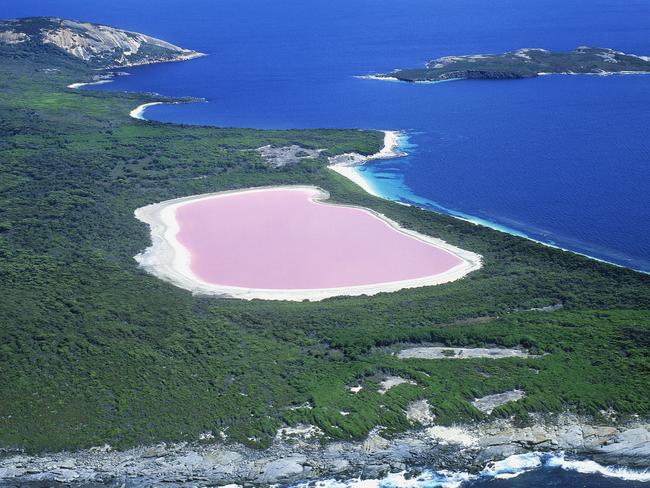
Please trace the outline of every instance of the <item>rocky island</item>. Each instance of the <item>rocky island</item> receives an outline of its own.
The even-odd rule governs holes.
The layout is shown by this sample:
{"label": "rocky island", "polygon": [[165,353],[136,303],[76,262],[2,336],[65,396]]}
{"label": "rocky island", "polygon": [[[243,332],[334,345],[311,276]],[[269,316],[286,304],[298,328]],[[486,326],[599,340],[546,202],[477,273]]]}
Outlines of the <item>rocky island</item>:
{"label": "rocky island", "polygon": [[424,68],[398,69],[393,72],[366,76],[375,79],[389,79],[410,82],[437,82],[464,79],[483,80],[517,79],[528,78],[549,74],[587,74],[596,75],[619,74],[638,74],[650,72],[650,57],[628,54],[608,48],[595,48],[582,46],[570,52],[553,52],[538,48],[526,48],[500,54],[483,54],[441,57],[427,62]]}

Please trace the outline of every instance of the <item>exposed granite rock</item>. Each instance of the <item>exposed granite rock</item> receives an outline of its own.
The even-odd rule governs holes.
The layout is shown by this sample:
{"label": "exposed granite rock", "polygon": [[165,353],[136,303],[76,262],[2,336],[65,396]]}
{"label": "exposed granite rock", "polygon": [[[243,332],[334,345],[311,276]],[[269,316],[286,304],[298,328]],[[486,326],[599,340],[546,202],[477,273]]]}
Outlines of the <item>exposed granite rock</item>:
{"label": "exposed granite rock", "polygon": [[386,449],[390,444],[388,440],[382,437],[379,433],[379,429],[373,429],[369,434],[367,438],[363,444],[363,451],[367,453],[375,453],[382,450]]}
{"label": "exposed granite rock", "polygon": [[635,428],[619,432],[612,438],[607,438],[603,445],[597,446],[596,451],[601,454],[607,454],[627,458],[633,458],[634,464],[647,463],[650,458],[650,425],[645,425]]}
{"label": "exposed granite rock", "polygon": [[425,347],[414,347],[401,350],[397,353],[397,357],[401,359],[407,359],[411,358],[422,359],[455,359],[486,358],[495,359],[513,357],[530,357],[526,351],[519,349],[495,348],[469,348],[447,347]]}
{"label": "exposed granite rock", "polygon": [[506,392],[490,395],[475,399],[472,403],[473,406],[482,412],[489,415],[497,407],[512,401],[517,401],[525,397],[525,393],[521,390],[512,390]]}
{"label": "exposed granite rock", "polygon": [[307,458],[303,455],[299,455],[273,461],[272,461],[265,465],[262,474],[258,479],[259,483],[276,483],[281,481],[295,479],[303,474],[304,469],[303,466],[306,462]]}
{"label": "exposed granite rock", "polygon": [[273,167],[282,167],[284,166],[298,163],[306,159],[313,159],[318,158],[321,152],[320,150],[307,149],[297,145],[284,146],[280,147],[274,147],[270,145],[259,147],[258,151],[266,163]]}
{"label": "exposed granite rock", "polygon": [[25,42],[31,39],[27,34],[21,32],[17,32],[10,29],[8,30],[0,31],[0,43],[11,44],[17,44]]}
{"label": "exposed granite rock", "polygon": [[20,45],[28,43],[33,48],[45,48],[49,46],[59,49],[61,53],[81,61],[94,68],[110,68],[131,66],[161,62],[187,60],[204,54],[182,48],[162,40],[142,34],[93,23],[50,17],[30,17],[20,19],[0,21],[0,43],[8,45]]}
{"label": "exposed granite rock", "polygon": [[399,376],[391,375],[386,375],[380,382],[380,388],[377,392],[381,394],[386,394],[390,389],[401,384],[405,384],[416,385],[414,381],[403,378]]}
{"label": "exposed granite rock", "polygon": [[389,437],[377,427],[364,441],[323,443],[317,438],[299,440],[277,438],[271,447],[263,451],[250,449],[240,445],[204,444],[165,444],[136,448],[121,452],[103,448],[72,453],[55,453],[45,456],[28,456],[20,453],[6,454],[0,461],[0,484],[4,482],[19,485],[30,481],[70,483],[109,482],[130,487],[133,479],[138,480],[137,486],[147,486],[164,482],[169,488],[196,481],[201,485],[227,485],[233,483],[243,486],[267,486],[274,483],[284,484],[324,477],[346,479],[354,477],[377,478],[392,472],[408,471],[412,476],[427,468],[480,472],[488,462],[498,461],[511,455],[535,451],[563,451],[598,457],[598,462],[650,466],[650,423],[638,421],[622,426],[591,425],[586,419],[566,414],[558,416],[532,416],[533,425],[520,427],[505,419],[475,424],[450,427],[437,426]]}
{"label": "exposed granite rock", "polygon": [[432,425],[435,420],[435,415],[431,412],[431,408],[427,400],[425,399],[412,402],[407,406],[405,413],[407,420],[413,424],[419,424],[425,426]]}

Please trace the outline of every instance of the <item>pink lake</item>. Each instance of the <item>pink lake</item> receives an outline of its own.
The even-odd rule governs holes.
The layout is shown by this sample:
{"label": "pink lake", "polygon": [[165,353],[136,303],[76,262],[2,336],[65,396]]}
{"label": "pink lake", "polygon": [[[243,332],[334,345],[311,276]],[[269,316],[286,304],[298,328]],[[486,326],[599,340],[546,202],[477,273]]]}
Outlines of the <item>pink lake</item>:
{"label": "pink lake", "polygon": [[371,212],[360,208],[335,205],[311,200],[320,194],[315,188],[275,188],[218,195],[180,205],[176,210],[176,219],[179,229],[175,239],[191,254],[190,269],[199,279],[211,284],[260,289],[315,289],[347,287],[418,279],[446,272],[464,261],[448,251],[402,232]]}

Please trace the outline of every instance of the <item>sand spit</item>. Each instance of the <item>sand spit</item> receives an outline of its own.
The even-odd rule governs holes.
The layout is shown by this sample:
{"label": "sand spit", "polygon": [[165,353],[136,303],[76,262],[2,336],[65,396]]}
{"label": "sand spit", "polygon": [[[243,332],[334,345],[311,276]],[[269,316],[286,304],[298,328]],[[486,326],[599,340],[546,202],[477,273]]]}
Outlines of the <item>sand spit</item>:
{"label": "sand spit", "polygon": [[176,219],[176,211],[179,207],[192,202],[245,192],[260,192],[278,190],[298,190],[309,192],[312,202],[324,205],[331,205],[322,201],[329,199],[329,194],[322,189],[312,186],[267,187],[214,193],[184,197],[142,207],[134,211],[137,219],[149,225],[151,230],[152,245],[134,257],[143,269],[157,277],[195,294],[212,295],[243,299],[291,300],[295,301],[308,300],[316,301],[336,296],[374,295],[378,293],[445,283],[459,279],[482,266],[481,256],[477,254],[452,246],[444,241],[403,228],[383,215],[368,209],[362,209],[399,232],[420,241],[453,254],[459,259],[459,264],[439,274],[406,280],[335,288],[305,289],[260,289],[221,285],[206,282],[197,277],[191,270],[191,256],[189,251],[177,241],[176,237],[179,231],[179,226]]}
{"label": "sand spit", "polygon": [[99,85],[111,83],[114,80],[110,79],[101,79],[97,81],[87,82],[83,82],[73,83],[67,86],[67,88],[74,89],[78,89],[84,86]]}
{"label": "sand spit", "polygon": [[150,102],[142,104],[138,106],[129,112],[129,116],[136,119],[146,121],[150,121],[144,115],[146,110],[150,107],[158,105],[166,104],[171,105],[176,105],[188,103],[203,103],[207,101],[202,98],[191,98],[189,97],[185,99],[180,99],[165,101]]}
{"label": "sand spit", "polygon": [[494,348],[465,348],[443,347],[412,347],[414,348],[403,349],[397,353],[397,357],[401,359],[462,359],[485,358],[495,359],[516,357],[523,358],[531,357],[529,353],[518,349]]}
{"label": "sand spit", "polygon": [[381,197],[381,195],[361,176],[353,168],[365,164],[368,160],[398,158],[406,154],[398,150],[402,133],[398,131],[383,131],[385,135],[384,138],[384,146],[379,152],[369,156],[365,156],[357,153],[347,153],[328,158],[330,163],[328,168],[347,178],[359,186],[368,193],[374,196]]}
{"label": "sand spit", "polygon": [[375,75],[370,74],[368,75],[357,75],[353,77],[357,79],[372,80],[389,81],[394,82],[400,82],[402,81],[397,78],[389,76],[385,76]]}
{"label": "sand spit", "polygon": [[103,84],[112,83],[116,77],[123,76],[129,76],[131,73],[120,71],[114,71],[116,72],[111,72],[94,75],[90,81],[72,83],[66,87],[72,89],[79,89],[85,86],[101,85]]}
{"label": "sand spit", "polygon": [[151,102],[149,103],[141,104],[134,109],[130,111],[129,115],[133,118],[141,120],[148,120],[144,117],[144,113],[146,109],[152,106],[158,105],[169,102]]}

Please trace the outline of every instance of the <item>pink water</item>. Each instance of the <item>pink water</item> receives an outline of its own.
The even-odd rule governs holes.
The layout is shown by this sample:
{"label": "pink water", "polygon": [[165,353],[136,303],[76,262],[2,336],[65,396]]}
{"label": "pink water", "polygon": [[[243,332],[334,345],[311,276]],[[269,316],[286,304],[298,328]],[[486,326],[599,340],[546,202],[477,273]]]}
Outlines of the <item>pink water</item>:
{"label": "pink water", "polygon": [[449,252],[425,243],[400,232],[366,210],[314,202],[310,199],[316,192],[304,189],[274,189],[266,191],[252,191],[210,198],[181,206],[176,210],[176,218],[180,229],[176,239],[191,252],[191,271],[203,281],[214,284],[261,289],[314,289],[373,284],[412,279],[439,274],[459,264],[461,260]]}

